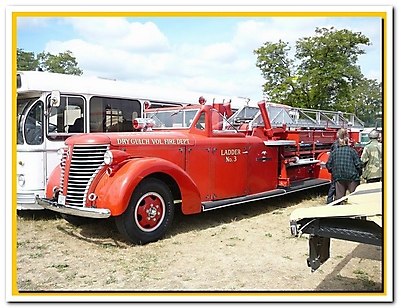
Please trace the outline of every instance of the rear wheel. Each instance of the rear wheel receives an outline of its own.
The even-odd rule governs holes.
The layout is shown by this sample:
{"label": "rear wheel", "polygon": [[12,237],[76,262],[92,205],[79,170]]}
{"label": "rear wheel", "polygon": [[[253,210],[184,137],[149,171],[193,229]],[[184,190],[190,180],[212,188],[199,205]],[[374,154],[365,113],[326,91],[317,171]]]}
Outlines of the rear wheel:
{"label": "rear wheel", "polygon": [[174,216],[174,207],[172,194],[168,186],[163,182],[157,179],[144,179],[136,188],[131,198],[128,206],[126,210],[122,215],[115,217],[115,222],[120,233],[129,241],[135,244],[145,244],[156,241],[163,237],[170,226]]}

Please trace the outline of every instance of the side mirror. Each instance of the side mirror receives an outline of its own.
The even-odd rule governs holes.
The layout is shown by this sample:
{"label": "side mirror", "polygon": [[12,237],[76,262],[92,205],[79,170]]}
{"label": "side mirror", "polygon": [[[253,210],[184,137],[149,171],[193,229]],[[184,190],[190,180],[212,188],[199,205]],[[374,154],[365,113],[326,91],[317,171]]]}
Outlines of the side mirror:
{"label": "side mirror", "polygon": [[60,91],[56,90],[53,90],[51,93],[49,108],[55,107],[59,107],[60,105]]}

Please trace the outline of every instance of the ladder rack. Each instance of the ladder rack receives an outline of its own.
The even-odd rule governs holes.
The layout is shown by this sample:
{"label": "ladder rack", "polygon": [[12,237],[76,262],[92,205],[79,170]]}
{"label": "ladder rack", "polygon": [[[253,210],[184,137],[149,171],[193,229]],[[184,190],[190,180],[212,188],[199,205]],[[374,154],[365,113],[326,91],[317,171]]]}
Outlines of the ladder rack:
{"label": "ladder rack", "polygon": [[[285,126],[289,129],[301,128],[306,129],[332,129],[347,128],[363,130],[364,128],[364,122],[359,119],[355,114],[346,112],[321,110],[293,107],[280,104],[266,103],[265,105],[271,126],[276,128]],[[243,106],[230,117],[231,122],[237,124],[248,123],[252,127],[259,127],[264,126],[264,122],[258,106]]]}
{"label": "ladder rack", "polygon": [[317,128],[321,129],[332,128],[336,129],[339,128],[353,128],[364,129],[364,122],[359,119],[356,114],[338,111],[329,111],[292,107],[284,105],[279,105],[267,103],[266,106],[272,127],[280,127],[284,124],[290,128],[304,128],[308,129]]}

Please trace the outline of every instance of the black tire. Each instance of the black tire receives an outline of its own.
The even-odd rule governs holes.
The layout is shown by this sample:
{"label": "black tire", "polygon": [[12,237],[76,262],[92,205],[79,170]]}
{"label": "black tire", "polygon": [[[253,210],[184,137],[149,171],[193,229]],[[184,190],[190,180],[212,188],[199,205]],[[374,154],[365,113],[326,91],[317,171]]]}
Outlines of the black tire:
{"label": "black tire", "polygon": [[91,223],[94,223],[92,222],[96,220],[92,218],[83,217],[72,215],[61,213],[60,216],[70,223],[75,226],[79,226],[84,225]]}
{"label": "black tire", "polygon": [[155,242],[164,236],[171,224],[174,216],[174,206],[172,193],[167,185],[158,179],[150,178],[142,181],[137,187],[133,193],[126,211],[122,215],[115,217],[116,226],[121,234],[130,242],[134,244],[143,245],[151,242]]}

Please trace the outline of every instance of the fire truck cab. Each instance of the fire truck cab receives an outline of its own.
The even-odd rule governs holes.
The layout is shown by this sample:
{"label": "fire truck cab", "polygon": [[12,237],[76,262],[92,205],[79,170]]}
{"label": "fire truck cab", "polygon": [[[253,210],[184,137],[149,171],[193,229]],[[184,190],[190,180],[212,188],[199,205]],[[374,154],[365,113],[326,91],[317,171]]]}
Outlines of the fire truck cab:
{"label": "fire truck cab", "polygon": [[37,197],[38,203],[45,208],[58,212],[71,223],[78,224],[90,218],[103,218],[114,217],[119,231],[130,243],[141,244],[156,241],[164,236],[173,221],[175,209],[179,208],[186,215],[198,213],[232,205],[265,199],[319,186],[330,184],[330,175],[325,167],[331,145],[336,137],[336,130],[341,127],[356,128],[364,125],[353,114],[314,111],[267,103],[261,100],[257,107],[245,105],[233,113],[229,102],[216,102],[147,110],[144,118],[137,118],[132,123],[137,132],[84,134],[70,137],[65,142],[65,147],[59,150],[60,163],[53,171],[47,183],[46,198]]}

